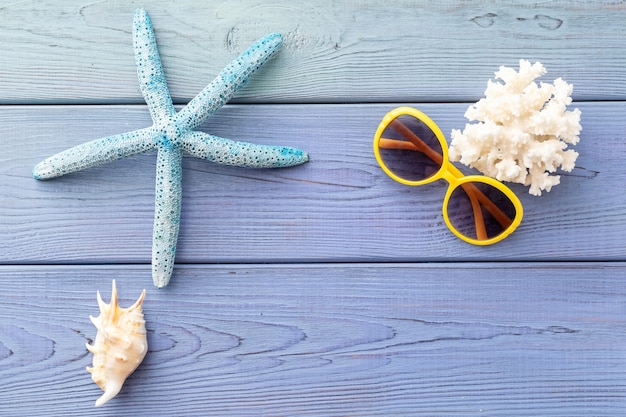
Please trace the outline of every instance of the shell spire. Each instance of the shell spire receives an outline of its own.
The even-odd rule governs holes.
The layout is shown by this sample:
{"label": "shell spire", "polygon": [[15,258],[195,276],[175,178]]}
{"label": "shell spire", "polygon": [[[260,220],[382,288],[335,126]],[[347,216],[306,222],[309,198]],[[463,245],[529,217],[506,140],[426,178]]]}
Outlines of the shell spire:
{"label": "shell spire", "polygon": [[93,367],[86,367],[87,371],[91,373],[93,380],[104,392],[95,404],[97,408],[117,395],[121,389],[127,377],[137,368],[144,358],[148,349],[147,338],[142,308],[142,304],[146,293],[145,289],[134,304],[126,308],[119,308],[115,279],[113,280],[111,300],[108,305],[103,301],[99,291],[97,293],[97,299],[101,315],[97,317],[90,316],[91,321],[97,329],[96,339],[93,345],[86,344],[87,350],[94,354],[93,361]]}

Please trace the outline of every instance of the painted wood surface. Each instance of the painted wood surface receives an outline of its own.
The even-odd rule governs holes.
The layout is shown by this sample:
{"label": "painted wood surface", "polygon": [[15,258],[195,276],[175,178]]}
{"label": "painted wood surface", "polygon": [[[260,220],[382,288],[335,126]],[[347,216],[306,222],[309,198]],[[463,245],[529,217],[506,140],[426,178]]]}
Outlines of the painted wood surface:
{"label": "painted wood surface", "polygon": [[0,4],[0,37],[3,46],[0,64],[0,103],[100,103],[141,102],[132,50],[131,28],[133,9],[142,6],[148,9],[152,18],[172,95],[180,102],[186,102],[195,95],[235,56],[256,39],[268,33],[279,31],[285,33],[285,45],[280,55],[238,96],[240,100],[272,102],[360,102],[477,100],[483,93],[487,80],[500,65],[515,66],[520,58],[542,61],[552,74],[574,83],[576,100],[625,99],[626,33],[626,9],[621,1],[551,1],[539,2],[513,1],[353,1],[275,1],[245,0],[196,2],[159,0],[142,3],[117,1],[44,0],[40,1],[5,1]]}
{"label": "painted wood surface", "polygon": [[[626,412],[626,197],[623,166],[626,159],[625,8],[621,1],[548,2],[386,1],[207,1],[99,2],[44,0],[40,1],[0,1],[0,227],[0,416],[140,415],[263,416],[624,416]],[[512,236],[492,247],[478,248],[461,242],[448,231],[440,216],[445,183],[412,188],[393,182],[376,166],[371,147],[373,133],[382,116],[398,103],[414,105],[429,114],[446,132],[465,126],[464,109],[482,96],[488,80],[500,65],[514,66],[521,57],[543,62],[549,70],[544,82],[560,76],[574,84],[575,106],[582,110],[582,131],[576,168],[544,197],[528,196],[526,187],[512,185],[525,207],[525,220]],[[278,30],[286,35],[282,52],[229,104],[200,127],[204,131],[250,142],[296,146],[311,153],[309,164],[286,170],[255,170],[224,167],[188,157],[184,160],[183,213],[176,269],[170,285],[162,291],[152,287],[149,265],[153,214],[155,155],[143,155],[43,183],[30,178],[33,165],[49,155],[84,141],[149,125],[150,121],[138,89],[132,49],[131,25],[134,8],[146,6],[153,20],[168,81],[177,104],[182,105],[203,88],[225,64],[257,37]],[[92,360],[84,346],[96,333],[87,316],[97,314],[96,290],[108,299],[111,279],[116,278],[122,301],[130,304],[145,287],[148,291],[145,307],[150,346],[148,356],[118,397],[101,409],[92,407],[100,392],[84,369]]]}
{"label": "painted wood surface", "polygon": [[[54,267],[0,267],[0,335],[1,416],[146,415],[254,416],[299,415],[347,416],[435,415],[554,416],[624,415],[626,411],[626,351],[623,341],[625,292],[623,263],[538,264],[514,263],[381,265],[372,263],[348,265],[220,266],[181,266],[178,278],[162,291],[148,286],[149,266]],[[96,336],[87,315],[98,313],[94,295],[98,289],[108,301],[111,279],[116,277],[122,305],[129,305],[145,286],[148,292],[144,304],[150,350],[145,362],[127,382],[122,394],[100,409],[92,406],[100,391],[84,369],[92,360],[83,345]]]}
{"label": "painted wood surface", "polygon": [[[516,183],[511,186],[525,205],[525,219],[516,233],[496,246],[477,247],[458,240],[444,225],[441,211],[446,182],[413,188],[395,182],[385,175],[373,158],[372,144],[373,132],[391,105],[316,105],[226,106],[201,129],[226,137],[267,144],[282,144],[308,150],[311,161],[303,166],[278,170],[260,170],[225,167],[190,157],[184,161],[183,210],[177,262],[187,263],[224,262],[334,262],[383,260],[406,261],[503,259],[507,260],[621,260],[626,252],[626,200],[623,170],[626,105],[619,103],[577,103],[584,117],[576,169],[562,176],[562,183],[540,197],[528,195],[528,188]],[[144,263],[149,262],[154,208],[155,154],[142,155],[50,181],[36,181],[31,178],[32,167],[45,157],[86,140],[150,125],[146,106],[57,106],[45,107],[19,106],[6,108],[0,119],[12,138],[21,138],[20,147],[8,142],[3,147],[5,175],[0,177],[0,194],[5,202],[0,208],[0,239],[11,243],[0,255],[4,263]],[[464,126],[466,104],[416,104],[439,123],[445,133]]]}

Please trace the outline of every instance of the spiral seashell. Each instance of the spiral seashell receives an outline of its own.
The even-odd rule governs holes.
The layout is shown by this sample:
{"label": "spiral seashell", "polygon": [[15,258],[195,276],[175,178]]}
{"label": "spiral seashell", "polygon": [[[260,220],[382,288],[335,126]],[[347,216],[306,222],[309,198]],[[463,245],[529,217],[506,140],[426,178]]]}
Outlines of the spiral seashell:
{"label": "spiral seashell", "polygon": [[115,279],[113,280],[111,301],[108,305],[102,300],[99,290],[96,294],[101,314],[96,318],[90,315],[90,319],[98,331],[93,345],[86,343],[86,347],[93,355],[93,367],[86,368],[92,375],[93,380],[104,392],[94,405],[97,407],[102,405],[117,395],[128,376],[137,368],[144,358],[148,349],[144,317],[142,311],[142,304],[146,293],[145,288],[138,300],[128,308],[119,308]]}

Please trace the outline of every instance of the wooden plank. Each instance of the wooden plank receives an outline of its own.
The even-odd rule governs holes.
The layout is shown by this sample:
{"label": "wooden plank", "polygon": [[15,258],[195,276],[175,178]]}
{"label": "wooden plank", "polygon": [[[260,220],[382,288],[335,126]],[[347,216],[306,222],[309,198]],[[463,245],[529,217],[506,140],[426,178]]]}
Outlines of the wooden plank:
{"label": "wooden plank", "polygon": [[[231,416],[290,415],[325,416],[363,415],[374,416],[406,415],[569,416],[623,416],[626,412],[626,349],[624,344],[626,291],[622,282],[626,272],[622,263],[534,264],[454,264],[223,266],[185,266],[178,268],[178,278],[162,291],[152,287],[148,266],[90,266],[0,267],[0,405],[0,416],[99,415],[176,415]],[[122,305],[130,304],[145,286],[147,293],[144,309],[149,337],[149,352],[143,364],[127,382],[119,396],[100,409],[92,407],[101,392],[84,369],[92,360],[84,346],[96,333],[87,316],[97,315],[96,290],[108,301],[111,278],[117,278]]]}
{"label": "wooden plank", "polygon": [[[445,187],[443,182],[420,187],[408,187],[390,180],[379,168],[373,156],[371,141],[379,120],[393,105],[237,105],[224,108],[201,129],[223,136],[259,143],[290,145],[307,150],[312,160],[303,166],[281,170],[260,170],[226,167],[189,157],[184,160],[183,209],[177,261],[181,263],[229,262],[353,261],[514,260],[623,260],[626,252],[626,196],[623,179],[624,141],[626,103],[577,103],[583,114],[583,133],[576,149],[581,153],[574,172],[562,175],[562,183],[540,197],[527,195],[527,188],[515,183],[512,187],[525,205],[525,218],[519,229],[504,241],[490,247],[474,247],[455,238],[442,221],[441,208]],[[0,263],[150,263],[154,190],[155,154],[142,155],[50,181],[37,181],[31,178],[32,167],[45,157],[86,140],[147,126],[151,122],[144,106],[19,106],[3,108],[0,117],[5,139],[0,144]],[[430,105],[415,104],[435,119],[446,133],[464,126],[466,104]]]}
{"label": "wooden plank", "polygon": [[[232,59],[258,37],[277,30],[285,34],[285,45],[275,62],[269,64],[238,97],[239,101],[306,102],[475,101],[482,96],[487,81],[501,65],[516,66],[520,58],[542,61],[549,70],[548,80],[561,77],[574,84],[577,100],[625,99],[626,91],[623,69],[626,65],[625,32],[626,10],[619,2],[598,0],[581,2],[546,1],[530,5],[524,2],[470,2],[459,0],[428,2],[397,0],[383,2],[285,1],[244,0],[235,2],[181,0],[177,1],[157,0],[146,6],[153,19],[172,94],[179,103],[185,103],[194,96]],[[131,33],[133,12],[137,5],[124,2],[98,2],[46,0],[35,2],[6,2],[0,6],[0,43],[3,53],[0,62],[0,103],[139,103],[141,98],[137,84]]]}

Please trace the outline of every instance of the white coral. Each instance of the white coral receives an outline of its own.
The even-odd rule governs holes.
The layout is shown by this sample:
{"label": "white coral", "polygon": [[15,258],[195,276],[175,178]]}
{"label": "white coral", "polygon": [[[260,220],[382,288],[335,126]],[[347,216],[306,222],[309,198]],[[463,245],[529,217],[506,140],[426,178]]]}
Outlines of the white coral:
{"label": "white coral", "polygon": [[559,78],[551,84],[545,83],[536,84],[535,80],[547,72],[539,61],[531,65],[528,60],[520,60],[519,70],[502,66],[495,74],[495,78],[503,82],[488,81],[485,97],[467,109],[465,118],[479,123],[468,123],[462,132],[456,129],[452,131],[449,155],[451,161],[457,161],[477,169],[486,175],[502,181],[518,182],[530,186],[529,193],[538,196],[544,191],[549,192],[552,186],[560,183],[560,176],[552,174],[559,169],[569,172],[573,169],[578,153],[567,149],[568,144],[576,145],[581,130],[579,109],[567,111],[567,106],[571,104],[572,85]]}

